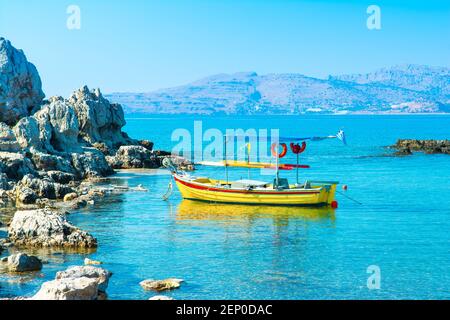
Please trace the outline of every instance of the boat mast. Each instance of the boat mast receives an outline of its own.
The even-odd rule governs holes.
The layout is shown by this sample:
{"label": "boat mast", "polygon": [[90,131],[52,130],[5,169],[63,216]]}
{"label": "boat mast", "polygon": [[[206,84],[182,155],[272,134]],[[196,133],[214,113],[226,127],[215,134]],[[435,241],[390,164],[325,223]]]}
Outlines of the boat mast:
{"label": "boat mast", "polygon": [[[276,155],[276,173],[275,184],[275,188],[278,188],[279,184],[279,157],[277,153]],[[278,152],[279,146],[277,142],[277,147],[276,149],[278,154]]]}
{"label": "boat mast", "polygon": [[225,168],[226,182],[228,185],[228,170],[227,166],[228,168],[226,157],[227,159],[227,135],[225,135],[224,146],[224,152],[223,159]]}

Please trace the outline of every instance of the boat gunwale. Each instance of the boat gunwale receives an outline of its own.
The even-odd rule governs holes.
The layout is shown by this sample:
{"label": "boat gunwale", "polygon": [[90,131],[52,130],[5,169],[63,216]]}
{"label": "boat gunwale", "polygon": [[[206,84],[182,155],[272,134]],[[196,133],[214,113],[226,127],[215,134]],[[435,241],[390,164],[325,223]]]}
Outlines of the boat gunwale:
{"label": "boat gunwale", "polygon": [[[214,187],[209,187],[202,183],[192,181],[188,181],[185,179],[178,175],[174,174],[173,176],[175,181],[179,182],[188,187],[208,191],[218,192],[233,193],[257,194],[264,195],[291,195],[320,194],[323,190],[323,186],[318,189],[310,189],[302,191],[296,191],[274,190],[269,191],[255,190],[237,189]],[[285,189],[288,190],[294,190],[292,189]]]}

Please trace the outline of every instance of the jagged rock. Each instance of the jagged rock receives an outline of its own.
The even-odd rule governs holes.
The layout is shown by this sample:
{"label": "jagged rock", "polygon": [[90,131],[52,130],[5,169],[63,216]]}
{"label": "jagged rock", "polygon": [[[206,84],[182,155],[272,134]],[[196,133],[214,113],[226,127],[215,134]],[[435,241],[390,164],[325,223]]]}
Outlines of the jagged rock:
{"label": "jagged rock", "polygon": [[13,131],[18,142],[21,148],[25,149],[33,146],[38,149],[42,148],[42,142],[40,136],[40,130],[38,121],[33,117],[26,117],[19,120],[15,126],[14,125]]}
{"label": "jagged rock", "polygon": [[38,196],[31,188],[24,186],[16,186],[15,190],[16,196],[16,201],[23,204],[31,204],[35,203],[38,197]]}
{"label": "jagged rock", "polygon": [[98,296],[98,284],[96,280],[85,277],[79,278],[66,278],[49,281],[43,283],[40,289],[32,298],[34,300],[96,300]]}
{"label": "jagged rock", "polygon": [[32,156],[32,160],[35,166],[38,170],[49,171],[59,171],[73,174],[77,173],[75,169],[69,160],[61,156],[44,153],[36,150],[33,147],[30,152]]}
{"label": "jagged rock", "polygon": [[151,279],[140,282],[140,285],[146,290],[151,290],[160,291],[169,290],[177,288],[179,288],[181,284],[185,280],[173,278],[168,278],[170,279],[160,280],[153,280]]}
{"label": "jagged rock", "polygon": [[42,179],[33,177],[32,175],[27,175],[22,178],[22,180],[18,183],[17,188],[25,187],[29,188],[35,192],[38,196],[42,198],[55,199],[63,199],[66,194],[73,193],[74,191],[73,189],[65,185],[58,183],[52,181],[47,178]]}
{"label": "jagged rock", "polygon": [[406,147],[407,148],[402,148],[395,152],[394,155],[399,156],[405,156],[412,155],[412,152],[410,148]]}
{"label": "jagged rock", "polygon": [[412,151],[416,151],[423,152],[429,154],[450,154],[450,140],[428,140],[406,139],[400,139],[391,147],[398,150],[395,154],[398,155],[408,155],[412,154]]}
{"label": "jagged rock", "polygon": [[113,274],[109,271],[102,268],[90,266],[74,266],[70,267],[64,271],[57,272],[55,279],[78,278],[87,277],[85,278],[94,279],[98,285],[98,290],[105,293],[108,286],[109,279]]}
{"label": "jagged rock", "polygon": [[7,175],[4,173],[0,173],[0,190],[9,190],[10,188],[10,184],[9,186]]}
{"label": "jagged rock", "polygon": [[102,152],[105,156],[110,154],[110,150],[106,144],[102,142],[97,142],[93,144],[93,147],[97,149]]}
{"label": "jagged rock", "polygon": [[132,145],[130,146],[121,146],[118,150],[114,158],[109,158],[114,168],[125,168],[123,169],[132,168],[154,168],[158,167],[157,160],[153,155],[151,151],[142,146]]}
{"label": "jagged rock", "polygon": [[20,146],[16,139],[16,138],[11,128],[6,124],[2,122],[0,122],[0,151],[13,152],[17,152],[20,150]]}
{"label": "jagged rock", "polygon": [[75,175],[70,173],[59,171],[55,171],[51,170],[53,171],[48,171],[46,172],[49,178],[50,178],[54,181],[61,184],[68,184],[74,181],[76,181],[76,179]]}
{"label": "jagged rock", "polygon": [[78,119],[74,109],[68,102],[61,97],[53,97],[48,101],[51,103],[43,107],[36,116],[42,118],[41,122],[48,122],[51,126],[51,145],[55,150],[67,152],[72,150],[76,151],[80,149],[80,145],[78,141],[79,127]]}
{"label": "jagged rock", "polygon": [[39,107],[45,95],[42,90],[42,84],[38,73],[35,67],[32,63],[28,62],[22,50],[18,50],[11,45],[10,41],[0,37],[0,122],[4,122],[9,125],[13,125],[21,118],[29,115]]}
{"label": "jagged rock", "polygon": [[86,141],[92,144],[98,142],[103,142],[110,148],[116,148],[121,145],[130,143],[130,139],[125,135],[122,134],[121,129],[126,123],[124,118],[124,114],[122,108],[119,104],[112,104],[106,99],[102,95],[99,89],[89,91],[88,87],[85,86],[74,92],[68,100],[71,105],[73,105],[79,121],[81,137]]}
{"label": "jagged rock", "polygon": [[154,143],[148,140],[142,140],[138,141],[139,145],[143,146],[145,148],[150,151],[154,150],[153,149]]}
{"label": "jagged rock", "polygon": [[22,179],[23,176],[27,174],[34,174],[36,173],[34,169],[31,161],[23,155],[18,153],[0,152],[0,173],[5,173],[8,178],[13,180],[17,180]]}
{"label": "jagged rock", "polygon": [[6,264],[6,268],[11,272],[21,272],[34,271],[38,271],[42,269],[42,263],[37,257],[33,256],[29,256],[23,253],[17,253],[19,254],[14,254],[4,258],[4,262],[2,258],[2,264]]}
{"label": "jagged rock", "polygon": [[15,213],[8,230],[8,237],[11,242],[18,246],[49,247],[96,247],[97,243],[96,239],[88,233],[79,229],[72,225],[61,215],[56,212],[49,209],[39,209],[35,210],[30,210],[18,211]]}
{"label": "jagged rock", "polygon": [[105,156],[101,152],[94,148],[90,148],[89,151],[82,153],[72,153],[72,163],[74,167],[77,171],[79,175],[82,179],[94,177],[101,177],[113,174],[114,172],[113,170],[106,160]]}

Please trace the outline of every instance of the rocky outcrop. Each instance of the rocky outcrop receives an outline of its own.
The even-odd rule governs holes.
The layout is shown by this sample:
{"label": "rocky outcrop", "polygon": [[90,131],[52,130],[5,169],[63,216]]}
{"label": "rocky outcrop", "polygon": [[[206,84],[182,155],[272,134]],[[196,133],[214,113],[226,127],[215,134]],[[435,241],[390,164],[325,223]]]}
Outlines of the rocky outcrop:
{"label": "rocky outcrop", "polygon": [[81,278],[71,278],[48,281],[42,284],[40,290],[30,299],[35,300],[96,300],[98,296],[98,285],[95,279],[86,278],[85,276]]}
{"label": "rocky outcrop", "polygon": [[4,122],[9,125],[13,125],[21,118],[29,115],[38,109],[45,95],[42,90],[41,80],[37,71],[34,65],[28,62],[23,51],[15,48],[11,45],[10,41],[0,37],[0,122]]}
{"label": "rocky outcrop", "polygon": [[83,179],[95,177],[101,177],[110,175],[114,173],[113,169],[108,163],[104,155],[98,150],[94,148],[90,148],[83,153],[72,153],[72,164],[78,174],[79,178]]}
{"label": "rocky outcrop", "polygon": [[98,246],[95,238],[88,233],[75,227],[68,222],[63,215],[49,209],[38,209],[36,210],[30,210],[18,211],[15,213],[8,230],[8,235],[9,241],[18,246],[49,247],[74,247],[90,248]]}
{"label": "rocky outcrop", "polygon": [[396,144],[390,147],[397,150],[395,154],[398,155],[410,155],[414,152],[423,152],[427,154],[450,154],[450,140],[428,140],[406,139],[399,139]]}
{"label": "rocky outcrop", "polygon": [[6,124],[2,122],[0,122],[0,151],[9,152],[17,152],[20,150],[20,146],[11,128]]}
{"label": "rocky outcrop", "polygon": [[31,161],[22,154],[18,153],[4,152],[0,152],[0,173],[5,173],[8,179],[17,180],[22,179],[24,175],[31,174],[37,174]]}
{"label": "rocky outcrop", "polygon": [[79,90],[74,92],[68,101],[74,108],[79,122],[81,138],[91,144],[99,142],[105,143],[109,148],[116,149],[120,146],[126,144],[130,144],[133,140],[126,135],[122,133],[121,128],[126,124],[122,107],[118,104],[110,104],[108,100],[104,98],[99,89],[91,91],[85,86]]}
{"label": "rocky outcrop", "polygon": [[109,279],[113,274],[109,271],[102,268],[90,266],[73,266],[64,271],[57,272],[55,279],[78,278],[84,277],[96,280],[98,286],[98,290],[102,292],[106,292],[107,286],[108,288]]}
{"label": "rocky outcrop", "polygon": [[131,168],[154,168],[159,167],[156,158],[151,151],[142,146],[134,145],[130,146],[121,146],[114,157],[108,157],[107,159],[113,168],[122,168],[126,169]]}
{"label": "rocky outcrop", "polygon": [[73,193],[74,191],[71,187],[52,181],[48,178],[40,179],[42,178],[36,178],[32,175],[25,175],[22,179],[16,186],[17,191],[19,196],[23,189],[31,189],[37,196],[41,198],[54,199],[63,199],[66,194]]}
{"label": "rocky outcrop", "polygon": [[23,253],[17,253],[19,254],[14,254],[4,258],[0,260],[0,264],[4,265],[5,268],[10,272],[19,272],[38,271],[42,269],[42,263],[37,257],[33,256],[29,256]]}
{"label": "rocky outcrop", "polygon": [[151,279],[140,282],[141,287],[142,287],[146,290],[150,290],[161,291],[174,289],[179,288],[181,284],[185,280],[173,278],[168,278],[170,279],[160,280],[155,280]]}
{"label": "rocky outcrop", "polygon": [[40,290],[31,298],[34,300],[95,300],[104,299],[106,296],[106,290],[112,273],[107,270],[90,266],[75,266],[57,273],[55,280],[46,282],[42,285]]}

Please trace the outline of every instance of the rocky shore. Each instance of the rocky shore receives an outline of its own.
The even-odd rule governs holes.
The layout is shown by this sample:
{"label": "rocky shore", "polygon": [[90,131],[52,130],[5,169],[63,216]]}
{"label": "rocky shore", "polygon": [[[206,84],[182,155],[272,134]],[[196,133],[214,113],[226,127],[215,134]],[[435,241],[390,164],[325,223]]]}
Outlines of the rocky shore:
{"label": "rocky shore", "polygon": [[406,139],[398,139],[396,144],[390,147],[396,150],[395,155],[403,156],[404,155],[410,155],[414,152],[423,152],[427,154],[450,154],[450,140],[428,140]]}
{"label": "rocky shore", "polygon": [[[66,220],[66,211],[82,207],[105,196],[108,192],[92,183],[114,174],[114,169],[159,168],[164,157],[172,157],[174,163],[185,168],[192,168],[191,164],[183,158],[172,156],[169,152],[153,150],[153,142],[146,140],[135,140],[121,130],[126,123],[121,105],[112,103],[105,99],[99,89],[91,90],[85,85],[67,98],[57,96],[45,99],[39,74],[35,66],[27,60],[23,51],[14,48],[8,40],[0,37],[0,207],[16,208],[11,221],[1,221],[0,225],[7,224],[7,239],[0,239],[0,255],[11,248],[17,251],[23,248],[96,248],[97,242],[94,236],[74,226]],[[100,268],[82,265],[57,274],[55,280],[45,283],[32,299],[95,299],[104,298],[110,272]],[[21,253],[2,258],[3,272],[39,270],[42,266],[40,259]]]}
{"label": "rocky shore", "polygon": [[61,200],[68,194],[81,194],[79,186],[81,181],[91,180],[109,176],[114,173],[114,169],[147,168],[159,168],[163,158],[171,155],[166,152],[153,150],[153,142],[145,140],[131,139],[122,129],[126,123],[121,105],[112,103],[105,99],[99,89],[91,90],[85,86],[76,91],[68,98],[54,97],[44,100],[40,77],[34,65],[28,62],[23,52],[14,48],[8,40],[0,37],[0,196],[4,202],[11,201],[15,204],[36,204],[42,199]]}

